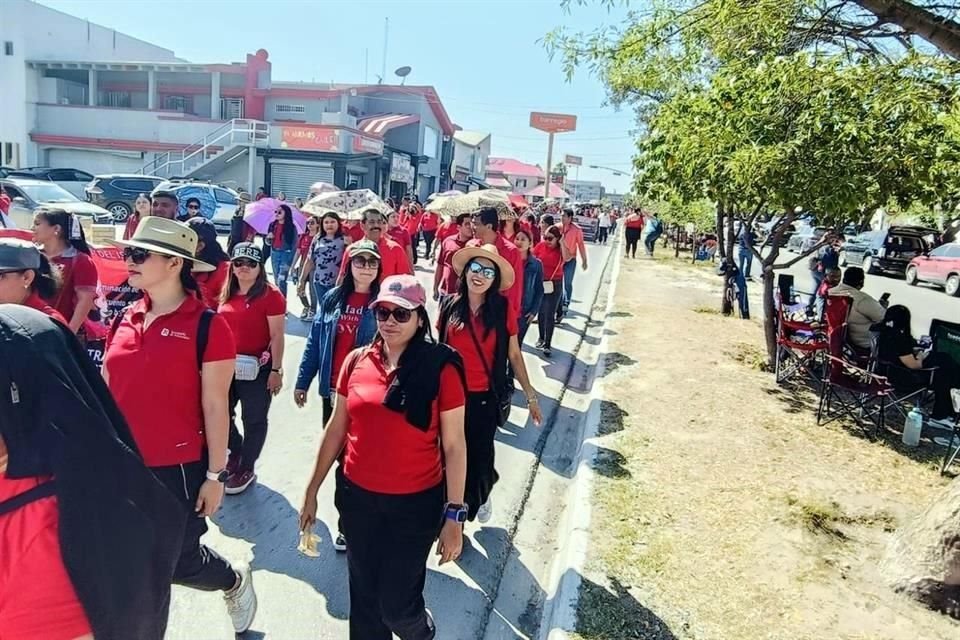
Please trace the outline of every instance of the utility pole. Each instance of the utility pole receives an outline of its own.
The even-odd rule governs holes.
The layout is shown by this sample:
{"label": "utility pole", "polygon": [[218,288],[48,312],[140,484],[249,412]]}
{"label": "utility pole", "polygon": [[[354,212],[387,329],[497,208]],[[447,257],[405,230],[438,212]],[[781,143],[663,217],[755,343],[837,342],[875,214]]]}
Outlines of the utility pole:
{"label": "utility pole", "polygon": [[548,147],[546,163],[546,181],[544,191],[544,199],[549,198],[549,190],[552,180],[552,161],[554,138],[554,133],[549,131],[548,138]]}

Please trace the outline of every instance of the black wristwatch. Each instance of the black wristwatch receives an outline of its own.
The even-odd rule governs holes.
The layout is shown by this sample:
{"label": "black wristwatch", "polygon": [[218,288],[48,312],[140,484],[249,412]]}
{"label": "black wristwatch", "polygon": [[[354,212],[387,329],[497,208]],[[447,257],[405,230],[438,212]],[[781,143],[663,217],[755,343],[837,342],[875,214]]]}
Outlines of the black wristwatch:
{"label": "black wristwatch", "polygon": [[467,518],[468,509],[467,505],[463,504],[447,503],[444,514],[445,519],[454,521],[462,524],[466,522]]}

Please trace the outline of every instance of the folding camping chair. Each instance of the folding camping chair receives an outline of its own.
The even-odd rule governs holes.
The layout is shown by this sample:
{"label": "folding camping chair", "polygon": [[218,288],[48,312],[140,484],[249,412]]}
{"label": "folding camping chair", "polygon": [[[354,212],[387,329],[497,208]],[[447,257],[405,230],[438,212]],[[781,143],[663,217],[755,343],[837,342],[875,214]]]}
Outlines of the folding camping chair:
{"label": "folding camping chair", "polygon": [[846,319],[850,305],[849,299],[828,299],[828,305],[834,300],[832,314],[828,306],[827,314],[828,323],[832,317],[834,322],[828,325],[827,340],[829,351],[826,355],[827,363],[827,372],[822,381],[817,416],[818,424],[823,425],[847,416],[869,435],[871,426],[874,438],[884,429],[887,398],[892,389],[886,379],[864,368],[845,344],[846,330]]}
{"label": "folding camping chair", "polygon": [[908,385],[891,383],[890,392],[888,396],[887,409],[896,411],[901,421],[905,419],[910,410],[915,407],[922,410],[925,406],[929,405],[933,397],[933,377],[936,372],[936,368],[909,369],[898,362],[882,362],[879,357],[879,347],[878,334],[875,334],[872,343],[870,366],[871,371],[890,380],[904,380],[913,378],[914,382]]}
{"label": "folding camping chair", "polygon": [[933,437],[935,443],[946,448],[940,472],[943,475],[960,453],[960,430],[958,430],[958,423],[960,423],[960,389],[951,389],[950,394],[954,412],[952,419],[942,420],[930,420],[928,424],[932,428],[942,430],[948,432],[948,437]]}
{"label": "folding camping chair", "polygon": [[789,319],[784,304],[777,304],[777,346],[775,362],[775,375],[777,384],[782,384],[799,374],[804,375],[817,384],[822,382],[824,375],[824,355],[828,347],[820,326],[816,323]]}

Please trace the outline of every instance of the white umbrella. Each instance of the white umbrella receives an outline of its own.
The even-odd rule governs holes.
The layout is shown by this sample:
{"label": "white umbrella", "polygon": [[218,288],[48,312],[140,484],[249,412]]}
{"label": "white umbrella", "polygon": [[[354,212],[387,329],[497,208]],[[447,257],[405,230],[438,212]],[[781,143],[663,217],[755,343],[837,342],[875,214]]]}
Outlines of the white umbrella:
{"label": "white umbrella", "polygon": [[390,208],[382,199],[369,189],[357,190],[341,191],[321,193],[314,196],[300,209],[305,213],[313,215],[322,215],[330,211],[337,213],[341,218],[349,220],[362,220],[363,212],[369,209],[375,209],[386,215]]}

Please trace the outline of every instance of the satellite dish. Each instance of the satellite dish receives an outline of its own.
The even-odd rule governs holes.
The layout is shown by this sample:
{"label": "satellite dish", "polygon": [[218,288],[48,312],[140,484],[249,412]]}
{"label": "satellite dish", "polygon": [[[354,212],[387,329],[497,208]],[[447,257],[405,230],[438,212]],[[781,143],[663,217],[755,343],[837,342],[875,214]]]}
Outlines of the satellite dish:
{"label": "satellite dish", "polygon": [[395,75],[401,78],[401,85],[405,84],[405,78],[411,73],[412,69],[410,66],[403,66],[395,70]]}

